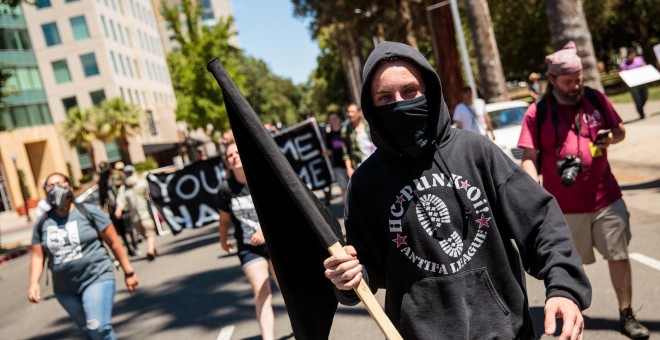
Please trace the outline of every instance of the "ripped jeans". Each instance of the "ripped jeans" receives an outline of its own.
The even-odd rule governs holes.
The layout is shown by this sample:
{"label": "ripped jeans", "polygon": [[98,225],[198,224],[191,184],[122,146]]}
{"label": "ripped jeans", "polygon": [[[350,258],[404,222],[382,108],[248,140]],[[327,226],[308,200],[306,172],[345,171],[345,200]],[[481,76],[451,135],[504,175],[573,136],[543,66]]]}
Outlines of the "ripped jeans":
{"label": "ripped jeans", "polygon": [[55,294],[58,301],[78,326],[85,334],[85,339],[94,339],[115,340],[116,338],[111,322],[113,302],[115,293],[115,280],[105,280],[92,283],[80,294]]}

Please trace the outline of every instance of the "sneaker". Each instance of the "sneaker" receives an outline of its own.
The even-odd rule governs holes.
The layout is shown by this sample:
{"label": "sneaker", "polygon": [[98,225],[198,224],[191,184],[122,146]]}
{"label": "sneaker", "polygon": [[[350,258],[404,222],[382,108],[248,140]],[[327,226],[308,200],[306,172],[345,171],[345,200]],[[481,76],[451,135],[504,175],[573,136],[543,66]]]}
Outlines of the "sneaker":
{"label": "sneaker", "polygon": [[630,307],[620,311],[620,321],[621,333],[627,336],[632,339],[648,339],[650,335],[649,330],[638,321],[636,319],[631,308]]}

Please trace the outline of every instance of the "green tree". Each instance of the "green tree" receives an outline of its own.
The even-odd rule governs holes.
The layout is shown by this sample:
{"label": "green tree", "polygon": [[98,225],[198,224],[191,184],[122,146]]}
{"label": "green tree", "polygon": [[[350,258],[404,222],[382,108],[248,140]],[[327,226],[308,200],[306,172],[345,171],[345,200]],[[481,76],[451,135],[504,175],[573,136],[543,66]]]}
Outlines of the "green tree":
{"label": "green tree", "polygon": [[24,171],[18,167],[17,171],[19,179],[19,183],[21,191],[23,196],[26,200],[31,198],[31,191],[30,189],[27,185]]}
{"label": "green tree", "polygon": [[100,106],[93,109],[93,120],[97,131],[95,137],[106,143],[116,139],[122,160],[127,164],[131,164],[130,154],[128,150],[128,137],[132,136],[139,130],[141,121],[144,117],[144,113],[141,108],[134,104],[125,102],[122,98],[119,97],[103,101]]}
{"label": "green tree", "polygon": [[96,139],[97,130],[93,122],[93,111],[90,109],[81,109],[78,107],[74,107],[68,111],[65,119],[60,124],[62,135],[71,146],[83,148],[89,157],[93,167],[96,167],[96,161],[92,142]]}
{"label": "green tree", "polygon": [[229,126],[223,100],[217,84],[210,73],[206,71],[205,64],[217,57],[240,90],[245,94],[246,86],[246,80],[241,71],[240,62],[241,51],[229,43],[229,39],[233,36],[233,19],[221,20],[213,27],[199,25],[200,6],[196,6],[189,0],[182,0],[179,12],[179,6],[163,7],[163,16],[172,28],[180,49],[167,55],[167,61],[178,103],[176,110],[177,119],[185,121],[194,128],[205,127],[208,123],[225,130]]}

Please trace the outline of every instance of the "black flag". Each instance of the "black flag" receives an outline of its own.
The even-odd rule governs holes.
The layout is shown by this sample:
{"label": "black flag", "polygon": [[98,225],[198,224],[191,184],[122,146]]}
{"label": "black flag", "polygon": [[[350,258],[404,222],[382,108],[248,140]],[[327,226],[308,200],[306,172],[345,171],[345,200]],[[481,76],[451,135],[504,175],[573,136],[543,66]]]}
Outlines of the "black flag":
{"label": "black flag", "polygon": [[217,58],[206,65],[221,87],[227,113],[245,172],[249,188],[272,261],[296,339],[328,339],[337,303],[331,283],[324,275],[323,260],[329,256],[327,248],[344,240],[340,235],[340,224],[333,215],[301,181],[252,108],[228,75]]}

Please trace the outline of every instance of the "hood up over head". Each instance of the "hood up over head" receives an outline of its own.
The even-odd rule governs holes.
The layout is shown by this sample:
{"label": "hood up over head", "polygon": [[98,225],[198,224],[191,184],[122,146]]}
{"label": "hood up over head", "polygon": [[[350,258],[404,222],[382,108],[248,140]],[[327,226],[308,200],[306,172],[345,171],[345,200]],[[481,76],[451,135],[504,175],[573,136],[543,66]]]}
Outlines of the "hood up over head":
{"label": "hood up over head", "polygon": [[435,144],[440,146],[449,139],[449,133],[451,128],[450,117],[443,95],[439,77],[428,61],[421,53],[410,46],[401,43],[385,41],[378,45],[372,52],[365,63],[363,71],[363,81],[361,93],[361,104],[364,116],[370,126],[371,137],[375,145],[386,154],[402,158],[408,157],[393,141],[397,138],[393,138],[392,133],[383,128],[374,117],[378,111],[372,102],[371,89],[372,78],[379,65],[397,60],[406,60],[415,65],[422,74],[426,89],[425,94],[429,114],[427,119],[425,136],[429,139],[423,147],[425,151]]}

